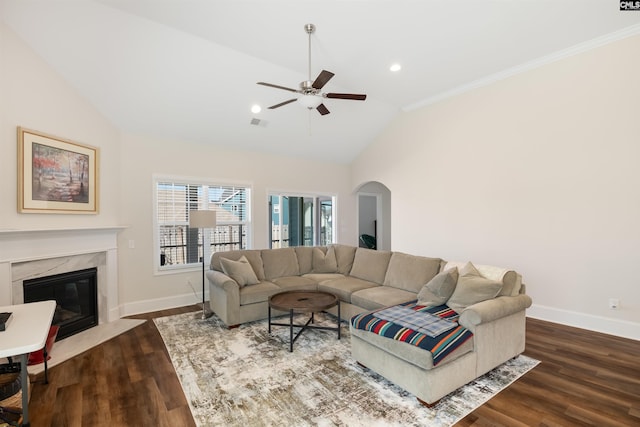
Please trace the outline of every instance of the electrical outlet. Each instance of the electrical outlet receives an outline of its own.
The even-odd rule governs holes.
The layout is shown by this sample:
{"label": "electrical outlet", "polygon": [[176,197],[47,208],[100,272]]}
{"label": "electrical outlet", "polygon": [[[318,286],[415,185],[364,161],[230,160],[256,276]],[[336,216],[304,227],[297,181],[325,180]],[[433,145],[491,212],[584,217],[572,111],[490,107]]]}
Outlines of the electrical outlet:
{"label": "electrical outlet", "polygon": [[609,301],[609,308],[612,309],[618,309],[619,305],[619,300],[616,298],[610,298]]}
{"label": "electrical outlet", "polygon": [[131,240],[128,240],[128,246],[130,249],[134,249],[135,247],[135,241],[133,239],[129,239]]}

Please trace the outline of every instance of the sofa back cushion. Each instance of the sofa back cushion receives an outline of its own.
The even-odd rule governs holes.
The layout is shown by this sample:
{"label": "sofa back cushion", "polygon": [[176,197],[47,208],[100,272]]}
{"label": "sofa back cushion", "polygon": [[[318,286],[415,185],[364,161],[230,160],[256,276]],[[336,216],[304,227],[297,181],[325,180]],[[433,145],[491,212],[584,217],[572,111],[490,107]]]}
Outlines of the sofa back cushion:
{"label": "sofa back cushion", "polygon": [[391,252],[387,251],[380,251],[362,248],[357,248],[351,270],[349,274],[354,277],[380,284],[384,283],[386,273],[390,258],[391,258]]}
{"label": "sofa back cushion", "polygon": [[391,256],[384,280],[383,285],[418,293],[422,288],[426,284],[438,274],[441,260],[438,258],[433,258],[411,255],[399,252],[393,252]]}
{"label": "sofa back cushion", "polygon": [[329,248],[315,247],[313,248],[312,263],[312,273],[337,273],[338,269],[334,246],[327,247]]}
{"label": "sofa back cushion", "polygon": [[300,275],[311,273],[312,269],[312,254],[315,247],[305,246],[296,246],[294,248],[298,261]]}
{"label": "sofa back cushion", "polygon": [[258,279],[261,281],[265,279],[262,259],[260,250],[232,250],[234,251],[218,252],[212,253],[211,259],[210,268],[222,272],[223,270],[220,262],[220,258],[230,259],[235,261],[239,260],[244,255],[253,269]]}
{"label": "sofa back cushion", "polygon": [[276,278],[288,276],[296,276],[300,274],[296,253],[293,247],[288,248],[270,249],[262,250],[262,260],[264,268],[264,272],[266,280],[271,280]]}
{"label": "sofa back cushion", "polygon": [[[500,267],[488,265],[474,265],[481,276],[492,280],[501,282],[503,287],[499,295],[502,296],[517,296],[520,292],[522,281],[522,276],[515,271]],[[467,263],[463,262],[453,262],[449,261],[443,268],[444,270],[456,267],[461,270]]]}
{"label": "sofa back cushion", "polygon": [[339,244],[335,244],[331,246],[333,246],[335,251],[338,269],[338,273],[349,275],[352,268],[357,247]]}

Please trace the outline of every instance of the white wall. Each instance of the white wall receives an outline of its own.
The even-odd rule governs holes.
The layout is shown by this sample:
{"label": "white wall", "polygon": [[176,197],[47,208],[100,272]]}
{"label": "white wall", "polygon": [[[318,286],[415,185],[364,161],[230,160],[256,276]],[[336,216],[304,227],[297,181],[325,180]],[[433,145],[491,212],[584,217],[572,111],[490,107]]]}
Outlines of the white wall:
{"label": "white wall", "polygon": [[[355,196],[349,187],[350,171],[348,165],[319,162],[225,149],[216,146],[215,135],[209,145],[175,141],[166,141],[130,134],[124,136],[121,163],[121,191],[122,221],[128,228],[120,234],[119,248],[120,292],[126,304],[125,310],[127,314],[201,301],[201,268],[196,268],[189,272],[156,276],[153,270],[153,232],[152,179],[154,174],[198,178],[215,182],[246,183],[252,187],[252,209],[253,223],[252,248],[267,248],[269,232],[267,194],[270,189],[291,192],[333,194],[337,195],[337,240],[342,243],[356,245]],[[134,240],[135,249],[128,249],[128,240]],[[189,280],[199,294],[195,298]]]}
{"label": "white wall", "polygon": [[[640,286],[636,273],[640,260],[640,169],[637,164],[640,157],[640,36],[635,36],[544,66],[401,116],[353,163],[352,189],[368,181],[380,181],[392,191],[392,249],[411,253],[511,267],[522,273],[534,303],[529,315],[581,327],[640,339]],[[620,298],[620,309],[609,310],[608,299]]]}
{"label": "white wall", "polygon": [[[132,135],[123,135],[15,35],[10,29],[0,22],[0,174],[0,229],[43,229],[92,227],[124,225],[118,239],[119,301],[123,315],[198,302],[187,282],[191,281],[197,291],[201,289],[201,269],[184,273],[158,276],[153,273],[152,178],[153,173],[249,183],[253,188],[253,248],[265,248],[268,242],[267,188],[286,191],[337,194],[337,238],[339,242],[354,245],[358,243],[355,228],[355,197],[349,187],[349,166],[287,158],[215,148],[215,135],[210,146],[178,141],[164,141]],[[100,151],[100,212],[96,215],[23,214],[17,213],[17,125],[98,147]],[[128,241],[132,239],[135,247],[130,250]]]}
{"label": "white wall", "polygon": [[[23,229],[110,226],[119,223],[119,181],[113,177],[119,177],[120,134],[92,105],[78,95],[69,85],[29,48],[4,23],[0,23],[0,229]],[[17,212],[17,126],[27,128],[96,147],[100,150],[100,172],[99,176],[100,210],[98,215],[22,214]]]}

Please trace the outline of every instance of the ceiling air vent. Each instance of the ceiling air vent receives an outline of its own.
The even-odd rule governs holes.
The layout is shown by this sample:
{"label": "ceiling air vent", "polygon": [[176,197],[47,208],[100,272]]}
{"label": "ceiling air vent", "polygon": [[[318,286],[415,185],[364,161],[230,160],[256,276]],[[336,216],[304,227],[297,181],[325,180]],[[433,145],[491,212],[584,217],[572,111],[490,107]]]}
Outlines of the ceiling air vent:
{"label": "ceiling air vent", "polygon": [[250,122],[251,125],[266,127],[267,123],[267,121],[258,119],[256,118],[252,118]]}

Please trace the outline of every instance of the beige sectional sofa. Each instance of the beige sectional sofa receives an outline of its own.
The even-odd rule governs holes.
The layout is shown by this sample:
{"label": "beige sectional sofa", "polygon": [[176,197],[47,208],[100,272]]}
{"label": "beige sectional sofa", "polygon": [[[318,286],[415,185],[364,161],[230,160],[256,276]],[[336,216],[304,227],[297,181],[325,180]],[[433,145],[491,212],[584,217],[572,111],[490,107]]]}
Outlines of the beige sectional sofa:
{"label": "beige sectional sofa", "polygon": [[[247,250],[213,253],[207,277],[209,282],[211,310],[230,327],[243,323],[267,318],[269,296],[287,290],[321,290],[333,293],[341,299],[341,314],[344,321],[355,315],[422,298],[441,298],[444,287],[435,285],[444,283],[442,277],[455,273],[454,288],[447,290],[446,300],[459,314],[459,324],[473,332],[473,337],[435,366],[429,352],[402,342],[351,327],[352,352],[356,360],[417,396],[422,401],[429,404],[522,352],[525,344],[525,310],[532,304],[518,273],[503,268],[452,262],[398,252],[378,251],[338,244],[325,247],[301,247],[263,250]],[[477,297],[478,284],[492,283],[488,295]]]}

